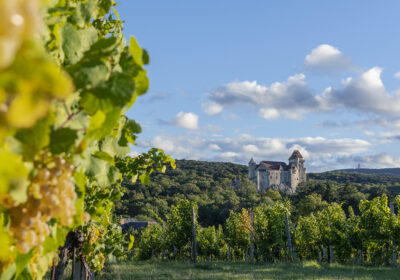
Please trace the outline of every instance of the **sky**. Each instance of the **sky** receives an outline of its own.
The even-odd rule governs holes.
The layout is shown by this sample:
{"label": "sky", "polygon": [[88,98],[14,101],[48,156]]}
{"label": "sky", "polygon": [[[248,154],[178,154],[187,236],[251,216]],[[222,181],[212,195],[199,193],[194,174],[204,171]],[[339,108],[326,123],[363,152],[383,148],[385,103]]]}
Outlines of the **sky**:
{"label": "sky", "polygon": [[295,148],[303,154],[308,171],[317,172],[345,168],[379,168],[400,167],[400,21],[398,16],[400,1],[339,0],[331,1],[311,0],[307,1],[217,0],[187,1],[121,0],[117,11],[125,23],[124,35],[128,38],[133,35],[150,54],[150,64],[146,67],[150,81],[150,88],[146,95],[140,97],[126,115],[141,124],[143,132],[131,150],[132,156],[145,151],[152,147],[159,147],[176,159],[189,159],[247,164],[252,156],[256,162],[263,160],[286,161]]}

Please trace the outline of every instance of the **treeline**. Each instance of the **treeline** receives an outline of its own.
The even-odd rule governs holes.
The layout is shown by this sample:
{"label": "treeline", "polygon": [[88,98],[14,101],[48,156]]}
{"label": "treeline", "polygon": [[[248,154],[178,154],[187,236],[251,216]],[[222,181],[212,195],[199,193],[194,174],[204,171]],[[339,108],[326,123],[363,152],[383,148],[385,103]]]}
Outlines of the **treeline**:
{"label": "treeline", "polygon": [[357,169],[348,169],[334,170],[336,171],[352,173],[364,174],[379,175],[395,176],[400,177],[400,168],[390,168],[372,169],[359,168]]}
{"label": "treeline", "polygon": [[[193,257],[193,234],[192,227],[195,227],[198,258],[206,260],[248,260],[272,262],[287,260],[313,260],[330,262],[370,264],[377,265],[397,264],[397,258],[400,248],[400,216],[388,206],[388,199],[386,195],[382,195],[370,200],[361,200],[358,206],[359,214],[355,214],[351,206],[346,214],[341,204],[335,202],[327,204],[325,208],[306,215],[300,215],[294,216],[291,211],[293,207],[289,200],[278,200],[269,205],[260,206],[248,209],[244,208],[239,211],[231,211],[223,226],[200,227],[198,219],[192,225],[192,206],[197,217],[197,204],[183,199],[170,208],[165,222],[161,218],[158,224],[150,226],[136,233],[134,252],[135,257],[141,259],[157,258],[164,259],[188,259]],[[400,204],[400,196],[395,199],[398,208]]]}
{"label": "treeline", "polygon": [[176,170],[168,169],[165,174],[153,172],[149,185],[145,186],[138,182],[134,184],[124,181],[127,190],[121,201],[116,203],[117,214],[124,217],[133,217],[143,221],[154,220],[157,216],[165,221],[172,205],[176,205],[179,200],[185,199],[195,203],[198,207],[198,222],[203,227],[223,225],[229,216],[231,211],[238,212],[243,208],[268,207],[276,201],[285,198],[291,202],[292,210],[292,215],[306,215],[323,209],[330,203],[334,202],[342,204],[345,211],[352,206],[356,214],[359,213],[358,206],[359,202],[364,199],[370,200],[383,194],[388,195],[390,203],[394,202],[394,197],[400,193],[400,178],[378,175],[353,174],[342,172],[328,172],[316,174],[309,174],[307,184],[300,185],[294,195],[286,196],[275,191],[256,192],[255,184],[247,179],[248,173],[247,166],[230,163],[205,162],[189,160],[176,160]]}

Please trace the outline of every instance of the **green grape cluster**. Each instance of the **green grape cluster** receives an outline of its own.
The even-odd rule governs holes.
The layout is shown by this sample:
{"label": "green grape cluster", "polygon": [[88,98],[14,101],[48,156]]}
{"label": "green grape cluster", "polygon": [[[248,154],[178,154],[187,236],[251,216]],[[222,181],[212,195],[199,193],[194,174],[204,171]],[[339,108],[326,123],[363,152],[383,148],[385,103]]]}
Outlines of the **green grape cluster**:
{"label": "green grape cluster", "polygon": [[94,245],[97,241],[98,239],[103,237],[105,232],[105,230],[103,226],[97,226],[93,224],[90,224],[88,240],[88,242],[90,245]]}
{"label": "green grape cluster", "polygon": [[77,197],[72,179],[73,165],[67,162],[61,157],[56,157],[40,168],[33,179],[28,191],[28,199],[25,203],[9,209],[11,220],[10,231],[16,240],[16,246],[21,253],[28,253],[32,248],[41,246],[45,239],[50,233],[48,222],[52,219],[59,219],[59,223],[64,226],[71,226],[76,211],[74,203]]}

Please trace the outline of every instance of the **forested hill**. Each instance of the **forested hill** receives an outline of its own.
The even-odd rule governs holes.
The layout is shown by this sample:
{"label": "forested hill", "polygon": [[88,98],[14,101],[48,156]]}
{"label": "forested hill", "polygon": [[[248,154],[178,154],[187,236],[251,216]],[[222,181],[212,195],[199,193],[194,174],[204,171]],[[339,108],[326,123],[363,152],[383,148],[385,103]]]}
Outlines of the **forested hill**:
{"label": "forested hill", "polygon": [[329,172],[317,173],[311,173],[307,174],[307,179],[312,179],[318,181],[328,181],[339,184],[354,183],[364,185],[373,185],[380,184],[389,187],[396,184],[400,183],[400,176],[395,176],[384,174],[369,174],[355,173],[344,171],[327,171]]}
{"label": "forested hill", "polygon": [[[248,173],[248,166],[230,163],[187,160],[176,160],[177,169],[168,169],[165,174],[153,173],[149,185],[145,186],[137,182],[135,184],[124,182],[128,190],[121,201],[116,204],[117,214],[127,217],[135,217],[141,220],[154,220],[158,217],[165,219],[171,205],[176,204],[179,199],[186,199],[197,202],[199,208],[199,221],[204,226],[222,224],[229,215],[230,210],[238,211],[242,208],[250,208],[265,204],[271,204],[274,200],[282,198],[280,194],[272,191],[260,193],[255,189],[255,184],[247,179]],[[343,203],[346,207],[350,205],[357,207],[360,199],[371,198],[386,192],[391,197],[400,193],[400,177],[381,175],[358,174],[345,172],[325,172],[321,173],[308,174],[307,184],[298,188],[297,194],[290,197],[294,206],[301,204],[302,200],[313,194],[312,203],[336,202]]]}
{"label": "forested hill", "polygon": [[336,170],[334,171],[341,172],[354,173],[361,174],[378,175],[382,175],[391,176],[400,177],[400,168],[392,168],[372,169],[365,169],[361,168],[359,169],[346,169]]}

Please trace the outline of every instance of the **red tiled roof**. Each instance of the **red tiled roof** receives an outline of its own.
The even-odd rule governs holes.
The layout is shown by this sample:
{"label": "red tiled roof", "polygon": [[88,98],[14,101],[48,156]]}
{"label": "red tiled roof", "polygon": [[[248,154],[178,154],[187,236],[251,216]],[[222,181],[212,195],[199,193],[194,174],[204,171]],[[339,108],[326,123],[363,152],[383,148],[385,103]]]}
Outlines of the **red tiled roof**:
{"label": "red tiled roof", "polygon": [[259,165],[258,166],[262,165],[266,167],[267,169],[272,170],[278,170],[282,169],[283,170],[289,170],[289,166],[285,163],[284,162],[268,161],[261,161]]}

